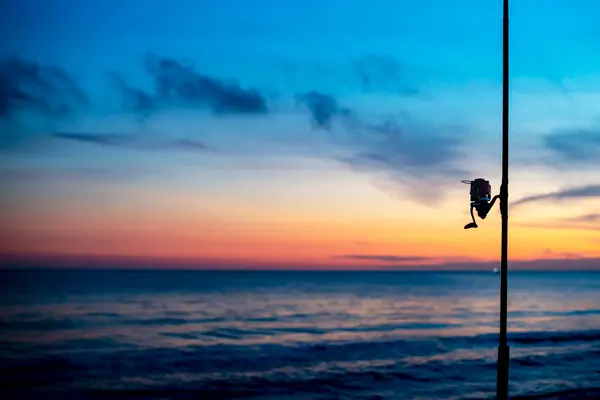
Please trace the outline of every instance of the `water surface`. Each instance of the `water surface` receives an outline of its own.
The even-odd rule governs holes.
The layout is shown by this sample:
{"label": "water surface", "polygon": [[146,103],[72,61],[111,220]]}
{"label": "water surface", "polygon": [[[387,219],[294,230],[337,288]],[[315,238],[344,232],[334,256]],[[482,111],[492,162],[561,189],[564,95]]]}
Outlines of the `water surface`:
{"label": "water surface", "polygon": [[[486,272],[256,272],[138,271],[76,271],[0,272],[0,364],[3,398],[62,398],[235,399],[460,399],[493,398],[495,390],[498,319],[499,275]],[[600,272],[514,272],[509,274],[509,339],[511,347],[511,396],[530,398],[600,398]]]}

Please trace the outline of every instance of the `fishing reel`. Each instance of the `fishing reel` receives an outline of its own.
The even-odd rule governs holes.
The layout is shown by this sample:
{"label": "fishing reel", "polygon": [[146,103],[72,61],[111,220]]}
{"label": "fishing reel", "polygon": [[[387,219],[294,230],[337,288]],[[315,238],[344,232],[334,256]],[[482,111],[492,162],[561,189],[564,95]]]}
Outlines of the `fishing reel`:
{"label": "fishing reel", "polygon": [[469,184],[470,186],[470,213],[473,221],[465,225],[463,229],[477,228],[478,226],[475,220],[473,210],[477,210],[477,214],[481,219],[485,219],[500,195],[496,195],[492,199],[491,194],[491,186],[488,180],[478,178],[472,181],[468,180],[462,180],[462,183]]}

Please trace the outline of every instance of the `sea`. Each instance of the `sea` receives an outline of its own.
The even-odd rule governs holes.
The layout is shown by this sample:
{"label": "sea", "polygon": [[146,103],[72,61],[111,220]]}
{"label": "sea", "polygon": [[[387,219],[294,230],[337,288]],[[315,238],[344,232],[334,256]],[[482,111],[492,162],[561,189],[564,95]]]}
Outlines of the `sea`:
{"label": "sea", "polygon": [[[346,399],[490,399],[495,397],[499,314],[500,275],[489,271],[463,272],[406,271],[266,271],[30,270],[0,272],[0,399],[236,399],[279,400]],[[508,337],[510,348],[510,396],[514,399],[600,399],[600,272],[509,271]]]}

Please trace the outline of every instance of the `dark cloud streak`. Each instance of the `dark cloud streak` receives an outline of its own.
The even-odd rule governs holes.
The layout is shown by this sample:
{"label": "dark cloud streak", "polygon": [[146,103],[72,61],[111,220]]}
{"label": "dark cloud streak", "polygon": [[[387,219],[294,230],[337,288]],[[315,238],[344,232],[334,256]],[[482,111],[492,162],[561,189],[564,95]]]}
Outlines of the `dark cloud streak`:
{"label": "dark cloud streak", "polygon": [[333,96],[315,91],[314,90],[296,95],[296,99],[297,103],[302,104],[306,106],[310,114],[315,128],[321,128],[330,131],[333,118],[338,116],[343,117],[349,116],[353,113],[349,108],[341,107],[338,102]]}
{"label": "dark cloud streak", "polygon": [[402,262],[408,262],[423,261],[431,259],[427,257],[415,256],[407,256],[385,255],[367,255],[349,254],[345,255],[335,256],[335,258],[340,258],[352,260],[357,260],[370,261],[391,263]]}
{"label": "dark cloud streak", "polygon": [[126,135],[110,134],[88,134],[65,132],[58,132],[51,134],[54,138],[93,144],[104,146],[108,146],[125,147],[134,142]]}
{"label": "dark cloud streak", "polygon": [[61,117],[71,114],[77,106],[89,106],[89,100],[87,95],[67,72],[61,68],[51,65],[44,65],[18,58],[14,57],[0,60],[0,118],[11,117],[15,110],[33,110],[50,117]]}
{"label": "dark cloud streak", "polygon": [[132,110],[144,117],[148,116],[156,109],[155,99],[148,93],[140,89],[128,85],[124,77],[120,74],[114,71],[109,71],[109,77],[117,86],[123,95],[124,101],[124,108]]}
{"label": "dark cloud streak", "polygon": [[257,89],[251,88],[246,89],[241,87],[237,81],[227,81],[196,72],[191,66],[187,66],[175,60],[150,54],[146,59],[145,64],[146,72],[154,79],[157,99],[164,101],[180,101],[192,105],[201,105],[207,107],[216,114],[264,114],[268,112],[267,101]]}
{"label": "dark cloud streak", "polygon": [[530,196],[511,202],[511,206],[518,206],[529,203],[540,201],[553,201],[574,200],[578,199],[600,197],[600,185],[588,185],[586,186],[576,187],[553,192]]}
{"label": "dark cloud streak", "polygon": [[250,114],[263,115],[268,113],[269,109],[266,97],[258,90],[254,88],[243,88],[237,81],[218,78],[197,72],[195,69],[176,60],[151,54],[146,57],[144,64],[144,70],[151,77],[155,90],[151,93],[128,85],[123,77],[112,71],[111,76],[122,93],[131,110],[146,116],[161,107],[179,106],[205,108],[218,115],[241,114]]}
{"label": "dark cloud streak", "polygon": [[0,183],[5,185],[26,184],[33,182],[47,182],[50,180],[62,180],[79,179],[100,181],[131,180],[136,180],[145,174],[145,171],[141,171],[129,169],[113,167],[109,168],[105,167],[99,168],[89,167],[67,168],[8,168],[4,167],[0,169]]}
{"label": "dark cloud streak", "polygon": [[594,163],[600,167],[600,130],[588,129],[574,129],[570,130],[563,130],[551,133],[543,138],[543,145],[558,155],[562,161],[572,164]]}
{"label": "dark cloud streak", "polygon": [[565,219],[570,222],[585,223],[600,223],[600,214],[586,214],[581,216]]}
{"label": "dark cloud streak", "polygon": [[167,150],[194,151],[207,152],[212,149],[200,142],[194,140],[186,139],[163,141],[152,141],[131,135],[107,134],[90,134],[66,132],[56,132],[51,135],[53,138],[110,147],[114,147],[129,148],[141,150]]}
{"label": "dark cloud streak", "polygon": [[591,231],[600,231],[600,226],[578,224],[570,222],[566,222],[561,220],[562,221],[548,222],[520,223],[516,223],[515,225],[520,227],[536,229],[541,229],[548,230],[546,229],[559,230],[568,230]]}
{"label": "dark cloud streak", "polygon": [[570,230],[596,231],[600,231],[600,214],[585,214],[579,216],[557,219],[553,220],[549,222],[517,223],[517,226],[538,229]]}

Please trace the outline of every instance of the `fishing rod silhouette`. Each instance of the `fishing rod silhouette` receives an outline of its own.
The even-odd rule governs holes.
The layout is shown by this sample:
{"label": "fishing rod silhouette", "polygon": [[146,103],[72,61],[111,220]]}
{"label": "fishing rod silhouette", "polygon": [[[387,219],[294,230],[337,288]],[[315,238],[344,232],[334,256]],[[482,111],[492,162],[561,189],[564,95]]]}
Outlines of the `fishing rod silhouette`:
{"label": "fishing rod silhouette", "polygon": [[473,221],[465,225],[463,229],[478,228],[473,212],[474,208],[481,219],[485,219],[500,195],[497,195],[491,198],[491,187],[490,182],[482,178],[478,178],[472,181],[468,180],[462,180],[461,182],[470,185],[470,214]]}

